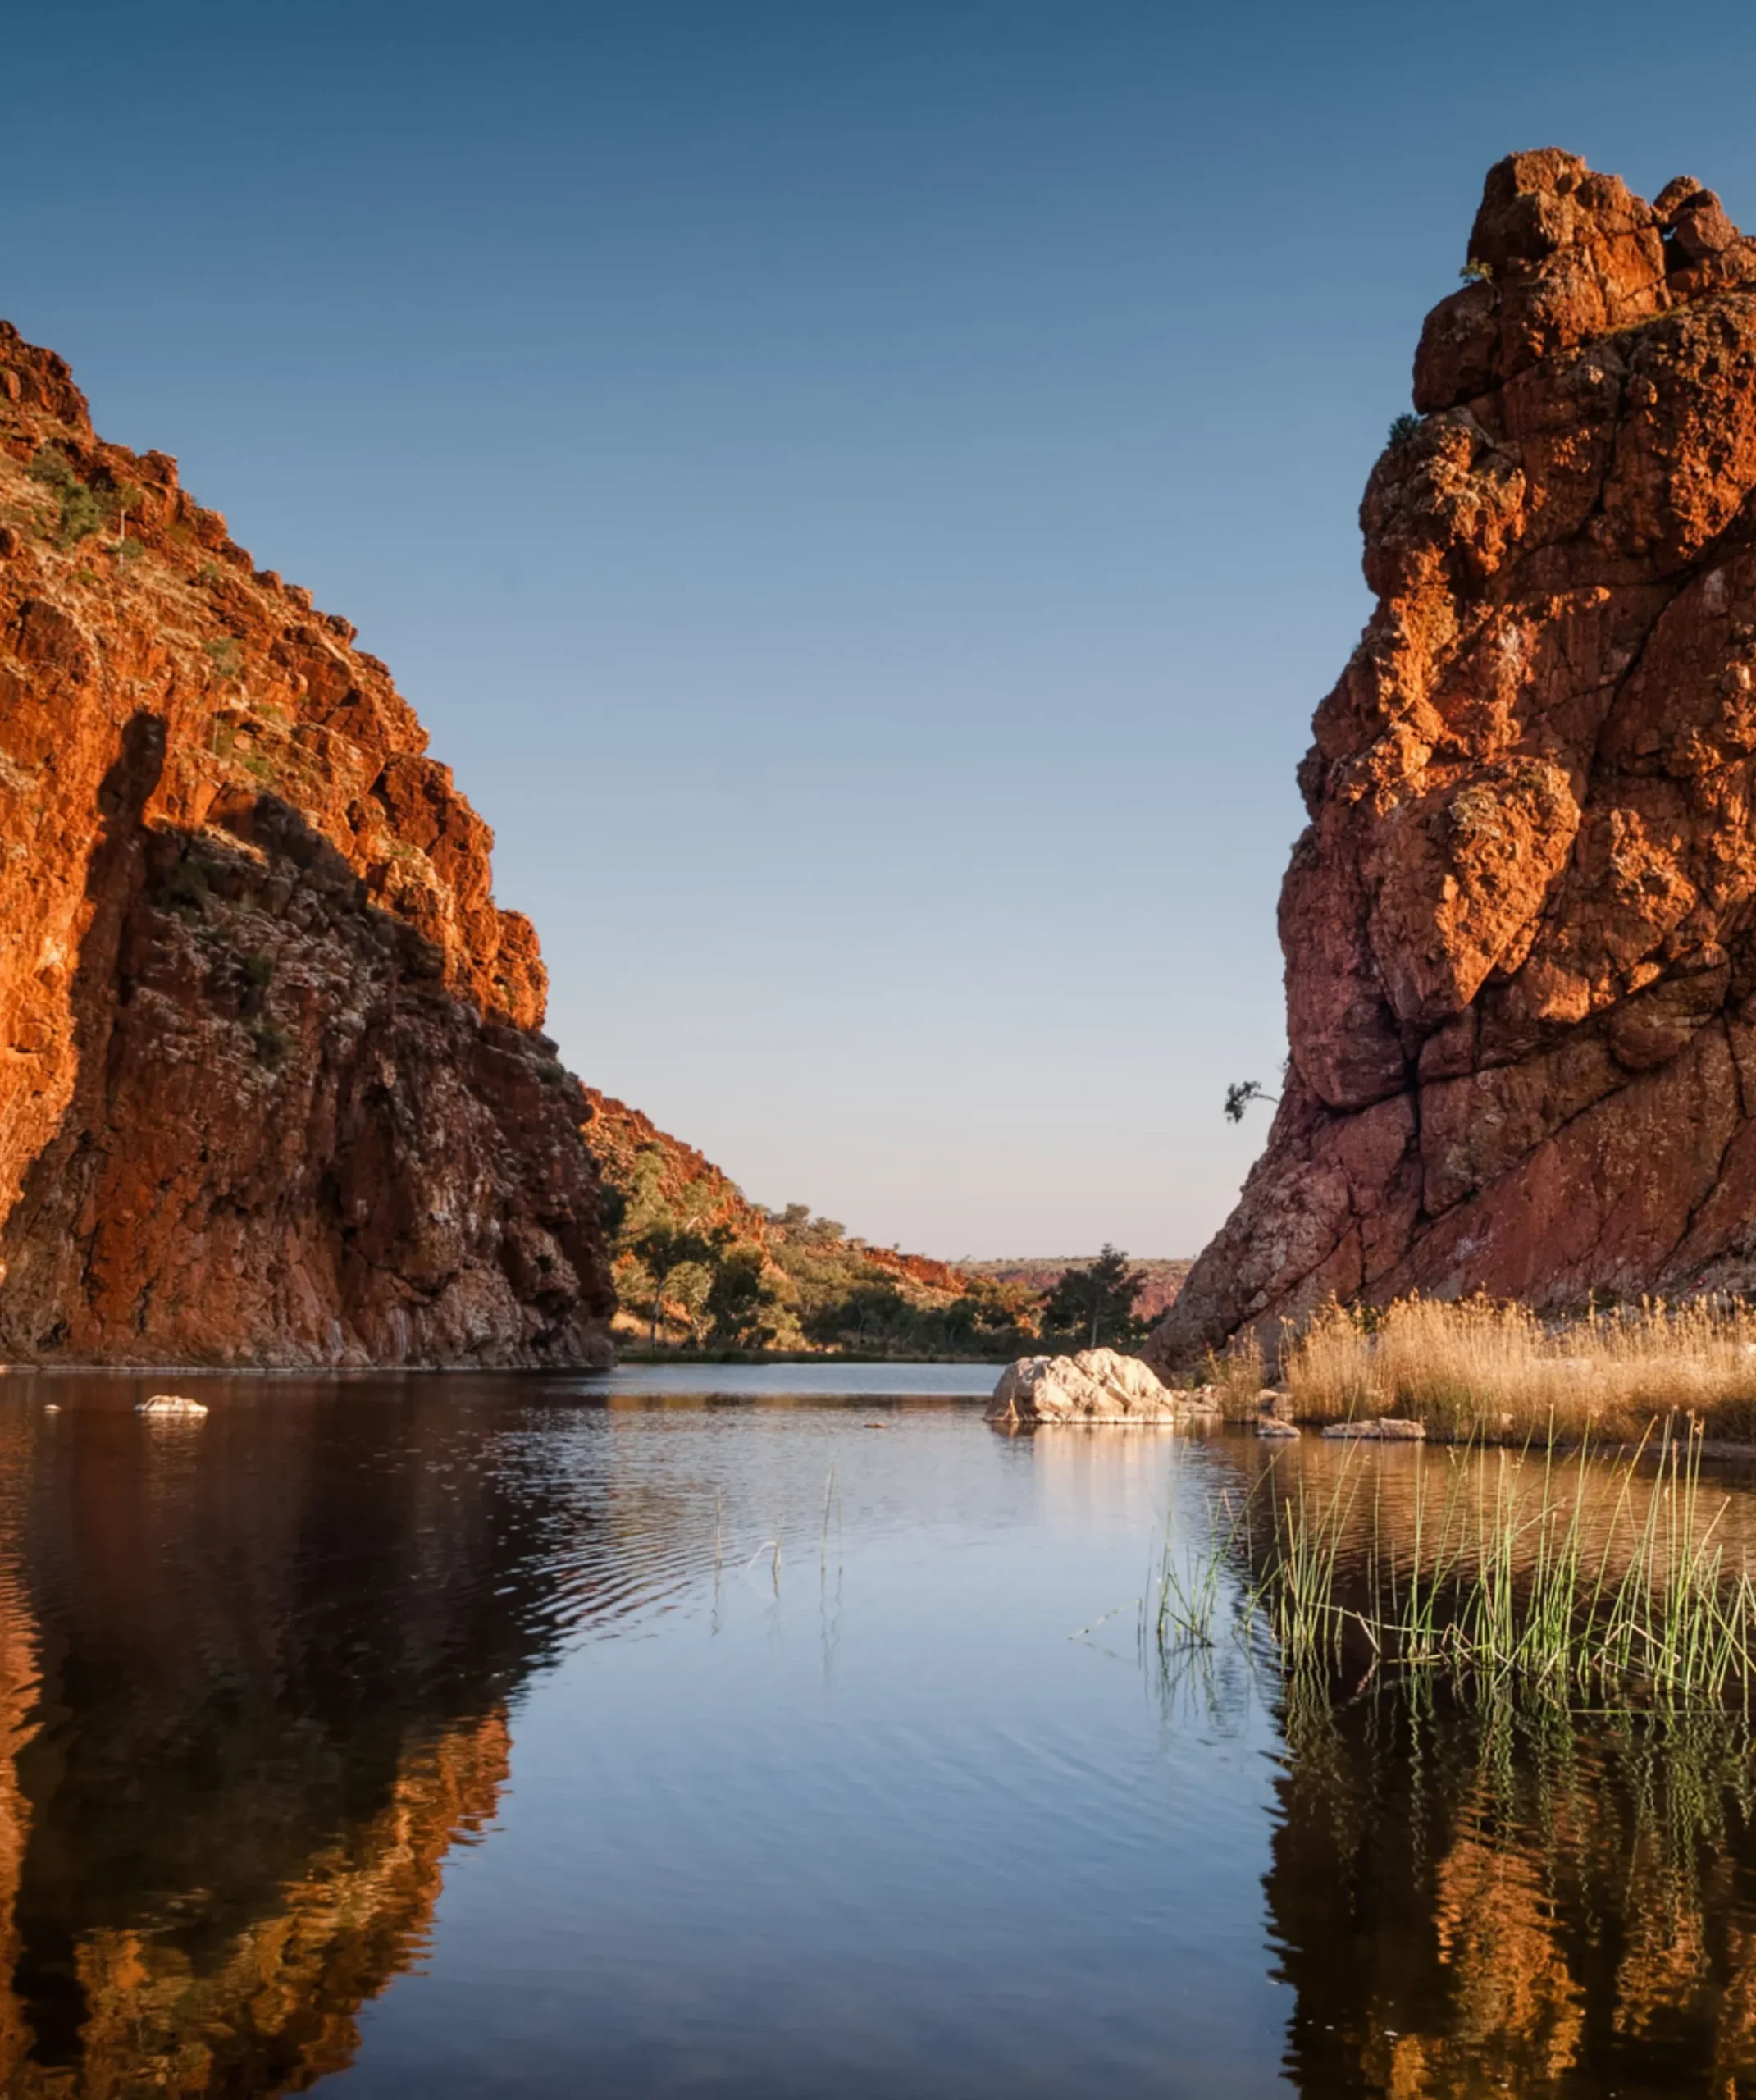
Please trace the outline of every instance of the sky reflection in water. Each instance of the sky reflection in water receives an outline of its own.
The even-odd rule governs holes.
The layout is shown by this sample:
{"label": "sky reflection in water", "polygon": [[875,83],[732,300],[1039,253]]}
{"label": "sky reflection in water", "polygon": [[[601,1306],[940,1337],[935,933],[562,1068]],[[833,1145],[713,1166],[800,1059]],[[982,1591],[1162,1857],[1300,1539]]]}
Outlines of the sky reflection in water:
{"label": "sky reflection in water", "polygon": [[1138,1431],[1005,1438],[933,1393],[981,1387],[983,1373],[875,1370],[851,1376],[894,1391],[748,1406],[753,1373],[711,1373],[717,1404],[650,1373],[594,1382],[530,1379],[203,1380],[213,1413],[197,1431],[140,1423],[127,1378],[8,1380],[0,1409],[0,2072],[19,2094],[257,2093],[349,2083],[358,2093],[890,2096],[1745,2092],[1756,2070],[1756,1929],[1741,1724],[1645,1725],[1367,1700],[1284,1710],[1277,1685],[1234,1645],[1168,1679],[1139,1654],[1135,1613],[1173,1491],[1187,1506],[1262,1462],[1253,1442],[1179,1445]]}

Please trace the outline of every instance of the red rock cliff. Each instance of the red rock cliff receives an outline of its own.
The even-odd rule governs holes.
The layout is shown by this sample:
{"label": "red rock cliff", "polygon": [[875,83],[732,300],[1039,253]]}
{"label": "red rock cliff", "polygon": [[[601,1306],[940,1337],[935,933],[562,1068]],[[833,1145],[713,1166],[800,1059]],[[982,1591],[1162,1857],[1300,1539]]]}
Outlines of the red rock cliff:
{"label": "red rock cliff", "polygon": [[1362,506],[1366,573],[1379,604],[1338,686],[1320,705],[1300,778],[1310,815],[1281,896],[1292,1065],[1266,1153],[1152,1346],[1168,1364],[1255,1322],[1266,1334],[1319,1299],[1483,1290],[1554,1306],[1591,1291],[1756,1285],[1756,243],[1736,233],[1713,194],[1683,178],[1649,204],[1565,152],[1517,154],[1491,171],[1468,249],[1474,278],[1427,317],[1415,363],[1415,409],[1373,469]]}
{"label": "red rock cliff", "polygon": [[546,981],[529,922],[496,907],[490,886],[490,831],[457,792],[381,662],[352,647],[353,628],[252,560],[179,485],[174,461],[100,442],[65,363],[0,323],[0,1354],[16,1361],[536,1363],[602,1361],[611,1296],[577,1091],[540,1033]]}

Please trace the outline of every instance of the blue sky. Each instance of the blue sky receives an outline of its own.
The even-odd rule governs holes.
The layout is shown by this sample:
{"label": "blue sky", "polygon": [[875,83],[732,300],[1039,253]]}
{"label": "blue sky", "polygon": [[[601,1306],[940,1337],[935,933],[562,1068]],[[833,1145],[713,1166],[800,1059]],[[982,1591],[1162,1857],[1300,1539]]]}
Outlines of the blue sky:
{"label": "blue sky", "polygon": [[550,1025],[574,1068],[709,1152],[763,1202],[807,1201],[870,1238],[942,1253],[1194,1251],[1223,1217],[1266,1126],[1222,1121],[1225,1082],[1275,1075],[1284,1049],[1274,898],[1299,817],[1292,771],[1366,613],[1355,511],[1429,306],[1453,286],[1485,167],[1507,149],[1560,143],[1650,194],[1687,171],[1756,221],[1756,139],[1747,111],[1756,16],[1712,3],[1672,17],[1624,6],[1140,6],[1129,0],[819,0],[256,7],[70,3],[8,21],[0,95],[11,171],[0,230],[0,313],[70,357],[107,436],[167,450],[254,555],[360,624],[498,835],[497,892],[536,919],[553,977]]}

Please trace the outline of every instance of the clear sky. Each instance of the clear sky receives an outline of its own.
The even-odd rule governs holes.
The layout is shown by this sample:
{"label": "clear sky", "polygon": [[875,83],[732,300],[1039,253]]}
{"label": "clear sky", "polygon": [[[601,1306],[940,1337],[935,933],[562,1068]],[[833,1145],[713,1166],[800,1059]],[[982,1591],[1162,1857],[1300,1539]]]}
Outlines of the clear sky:
{"label": "clear sky", "polygon": [[1651,194],[1687,171],[1756,221],[1755,16],[1741,6],[1137,5],[1134,0],[500,0],[498,5],[68,0],[7,11],[0,84],[8,174],[0,221],[0,313],[70,357],[107,436],[167,450],[254,555],[358,623],[498,833],[497,892],[537,920],[553,979],[550,1025],[573,1067],[708,1152],[762,1202],[807,1201],[871,1239],[940,1253],[1194,1251],[1223,1217],[1266,1126],[1222,1121],[1227,1080],[1275,1078],[1284,1050],[1274,898],[1299,817],[1292,770],[1365,614],[1355,510],[1430,304],[1454,286],[1484,171],[1507,149],[1559,143]]}

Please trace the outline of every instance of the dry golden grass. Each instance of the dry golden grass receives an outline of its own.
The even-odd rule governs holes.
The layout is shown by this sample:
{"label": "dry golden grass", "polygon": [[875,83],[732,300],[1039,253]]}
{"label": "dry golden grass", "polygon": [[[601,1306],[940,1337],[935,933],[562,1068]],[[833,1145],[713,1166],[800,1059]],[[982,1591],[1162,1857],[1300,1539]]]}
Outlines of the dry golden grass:
{"label": "dry golden grass", "polygon": [[1247,1330],[1234,1338],[1222,1354],[1208,1353],[1205,1381],[1215,1390],[1223,1419],[1248,1420],[1258,1412],[1266,1381],[1262,1349],[1254,1332]]}
{"label": "dry golden grass", "polygon": [[1672,1306],[1659,1300],[1548,1325],[1524,1307],[1479,1298],[1452,1302],[1414,1297],[1377,1311],[1326,1306],[1282,1345],[1280,1383],[1290,1394],[1296,1418],[1324,1422],[1384,1415],[1412,1417],[1449,1435],[1639,1438],[1657,1418],[1693,1415],[1710,1436],[1756,1440],[1756,1312],[1732,1299],[1698,1299]]}

